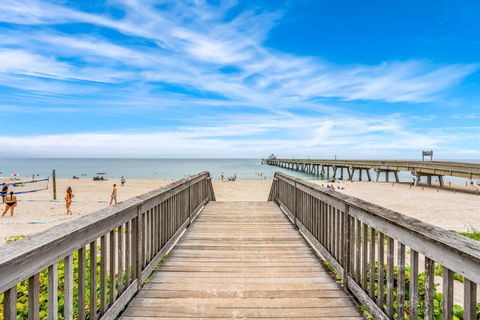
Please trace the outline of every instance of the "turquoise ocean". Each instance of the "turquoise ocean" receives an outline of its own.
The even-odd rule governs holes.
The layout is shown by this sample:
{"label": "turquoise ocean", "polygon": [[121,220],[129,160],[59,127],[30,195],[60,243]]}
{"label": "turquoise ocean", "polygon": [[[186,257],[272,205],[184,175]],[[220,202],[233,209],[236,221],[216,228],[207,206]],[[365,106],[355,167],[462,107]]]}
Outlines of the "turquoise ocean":
{"label": "turquoise ocean", "polygon": [[[50,176],[53,168],[58,178],[69,178],[76,176],[83,178],[91,178],[100,173],[105,173],[105,178],[118,178],[122,176],[128,179],[178,179],[203,171],[209,171],[214,179],[218,179],[222,173],[226,178],[236,175],[238,179],[271,179],[276,171],[281,171],[301,178],[312,179],[321,179],[326,177],[312,175],[262,164],[260,159],[155,159],[151,158],[147,159],[89,158],[76,159],[72,158],[41,158],[37,159],[31,158],[11,158],[7,159],[0,159],[0,178],[8,178],[14,173],[21,177],[30,178],[34,175],[44,179]],[[402,181],[411,181],[411,175],[407,172],[401,172]],[[480,162],[479,160],[470,160],[464,162]]]}

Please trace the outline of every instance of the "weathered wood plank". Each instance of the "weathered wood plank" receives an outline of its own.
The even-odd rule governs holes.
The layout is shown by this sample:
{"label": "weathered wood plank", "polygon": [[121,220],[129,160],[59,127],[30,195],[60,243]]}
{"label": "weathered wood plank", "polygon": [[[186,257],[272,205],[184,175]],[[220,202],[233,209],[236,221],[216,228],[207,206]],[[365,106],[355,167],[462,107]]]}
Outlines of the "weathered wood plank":
{"label": "weathered wood plank", "polygon": [[409,316],[411,320],[415,320],[418,316],[418,295],[419,297],[418,288],[418,269],[419,263],[418,254],[415,250],[411,250],[410,255],[410,311]]}
{"label": "weathered wood plank", "polygon": [[74,311],[73,308],[73,286],[74,288],[73,277],[74,270],[73,267],[73,255],[68,255],[64,260],[64,320],[72,320]]}
{"label": "weathered wood plank", "polygon": [[[28,319],[35,320],[39,319],[39,309],[40,307],[39,302],[40,290],[39,273],[29,278],[28,283]],[[65,307],[68,308],[69,297],[67,292],[69,291],[69,275],[65,272]]]}
{"label": "weathered wood plank", "polygon": [[[298,317],[320,318],[341,316],[348,317],[357,317],[361,316],[350,296],[334,281],[302,239],[292,225],[286,224],[287,218],[271,201],[266,207],[263,202],[209,203],[196,221],[188,228],[179,242],[123,313],[122,318],[139,316],[150,317],[183,317],[198,318],[261,317],[269,318]],[[308,241],[314,241],[320,249],[320,242],[313,236],[315,220],[305,215],[298,215],[297,225]],[[302,199],[299,192],[297,205],[311,212],[315,212],[315,204],[308,195]],[[329,254],[330,261],[336,262],[334,255],[336,251],[334,238],[326,239],[331,245],[331,255],[324,247],[323,252]],[[339,222],[337,218],[325,212],[325,221],[332,227]],[[266,216],[278,217],[272,222],[271,218],[262,220]],[[278,229],[277,221],[282,223],[282,227]],[[188,225],[188,218],[184,223]]]}
{"label": "weathered wood plank", "polygon": [[58,268],[57,264],[52,264],[48,269],[48,320],[56,320],[58,317]]}
{"label": "weathered wood plank", "polygon": [[398,249],[398,255],[397,253],[398,261],[397,265],[398,267],[398,286],[397,290],[398,308],[398,319],[405,319],[405,246],[399,242]]}
{"label": "weathered wood plank", "polygon": [[92,241],[90,244],[90,281],[89,285],[90,291],[90,299],[89,303],[90,317],[91,320],[97,320],[97,307],[96,309],[97,301],[97,258],[96,241]]}
{"label": "weathered wood plank", "polygon": [[425,314],[424,319],[430,320],[434,319],[434,292],[435,288],[434,279],[434,268],[435,262],[426,257],[425,260]]}
{"label": "weathered wood plank", "polygon": [[86,297],[85,287],[86,283],[86,266],[85,247],[81,247],[78,251],[78,308],[78,319],[85,319]]}

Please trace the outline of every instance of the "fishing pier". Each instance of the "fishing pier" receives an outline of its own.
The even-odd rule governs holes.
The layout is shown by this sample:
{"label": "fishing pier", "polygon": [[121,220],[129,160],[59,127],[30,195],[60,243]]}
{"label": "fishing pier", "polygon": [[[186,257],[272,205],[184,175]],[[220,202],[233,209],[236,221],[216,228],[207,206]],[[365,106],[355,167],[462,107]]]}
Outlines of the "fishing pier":
{"label": "fishing pier", "polygon": [[[458,309],[463,310],[463,319],[472,320],[477,318],[477,286],[480,282],[480,244],[451,232],[375,205],[279,172],[275,174],[268,199],[264,201],[216,201],[209,172],[202,172],[145,194],[63,224],[0,248],[0,291],[3,295],[0,308],[5,320],[24,319],[126,319],[166,318],[189,319],[225,318],[287,319],[291,318],[330,319],[363,319],[362,310],[376,319],[432,319],[440,317],[451,320]],[[461,306],[454,306],[454,299],[459,288],[454,282],[454,275],[463,277]],[[444,295],[438,296],[438,270]],[[315,167],[313,163],[304,162],[304,166]]]}
{"label": "fishing pier", "polygon": [[372,181],[371,172],[376,172],[376,181],[378,181],[383,177],[384,181],[389,181],[391,176],[396,182],[400,182],[398,174],[401,171],[411,172],[416,177],[415,182],[417,186],[423,177],[429,187],[432,185],[432,178],[436,177],[440,186],[444,186],[443,176],[449,176],[470,179],[480,179],[480,164],[470,163],[439,161],[414,161],[392,160],[321,160],[299,159],[285,159],[269,158],[267,159],[262,159],[262,164],[265,164],[302,172],[314,175],[323,176],[329,179],[347,179],[352,181],[356,172],[359,181],[367,180]]}

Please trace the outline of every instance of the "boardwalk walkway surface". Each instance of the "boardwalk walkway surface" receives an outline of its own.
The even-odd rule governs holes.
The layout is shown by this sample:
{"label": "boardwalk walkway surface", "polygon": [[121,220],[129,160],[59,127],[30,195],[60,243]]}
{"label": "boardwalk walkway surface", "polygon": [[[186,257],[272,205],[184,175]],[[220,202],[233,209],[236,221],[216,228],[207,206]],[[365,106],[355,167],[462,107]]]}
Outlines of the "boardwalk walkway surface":
{"label": "boardwalk walkway surface", "polygon": [[308,318],[312,319],[327,318],[360,319],[361,315],[352,299],[333,279],[304,240],[276,205],[272,202],[210,202],[160,266],[137,295],[129,304],[121,319],[170,318],[256,318],[269,319]]}

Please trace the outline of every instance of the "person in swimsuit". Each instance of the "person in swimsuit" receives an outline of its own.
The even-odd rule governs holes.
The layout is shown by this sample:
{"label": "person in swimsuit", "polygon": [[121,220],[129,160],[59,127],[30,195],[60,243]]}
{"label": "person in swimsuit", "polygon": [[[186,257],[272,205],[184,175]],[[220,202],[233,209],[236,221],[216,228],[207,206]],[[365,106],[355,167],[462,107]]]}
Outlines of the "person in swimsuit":
{"label": "person in swimsuit", "polygon": [[1,217],[3,217],[7,212],[9,210],[12,217],[13,217],[14,213],[14,210],[17,204],[17,199],[15,195],[14,197],[14,192],[12,191],[11,190],[10,194],[5,197],[5,207],[2,213]]}
{"label": "person in swimsuit", "polygon": [[5,202],[5,199],[8,193],[8,185],[4,185],[2,189],[2,204],[6,203]]}
{"label": "person in swimsuit", "polygon": [[72,192],[72,188],[68,186],[65,197],[66,207],[67,212],[65,213],[68,215],[73,215],[72,211],[71,210],[71,206],[72,200],[74,196]]}
{"label": "person in swimsuit", "polygon": [[123,187],[124,186],[126,181],[124,177],[122,175],[121,182],[121,186]]}
{"label": "person in swimsuit", "polygon": [[114,201],[116,205],[117,203],[117,188],[115,183],[112,190],[110,203],[109,205],[111,206],[113,201]]}

